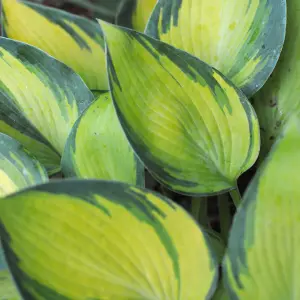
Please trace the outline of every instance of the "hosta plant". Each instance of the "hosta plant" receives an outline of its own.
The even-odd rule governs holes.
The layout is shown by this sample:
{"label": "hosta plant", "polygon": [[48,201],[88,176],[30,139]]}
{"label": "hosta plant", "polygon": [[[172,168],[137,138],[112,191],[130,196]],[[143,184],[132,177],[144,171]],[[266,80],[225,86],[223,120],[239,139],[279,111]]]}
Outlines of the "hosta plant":
{"label": "hosta plant", "polygon": [[[300,125],[297,94],[297,45],[300,25],[296,0],[263,0],[217,1],[195,0],[121,1],[116,12],[115,24],[89,19],[27,1],[2,0],[2,33],[0,40],[0,238],[0,299],[99,299],[126,300],[142,299],[155,300],[244,299],[299,299],[300,292],[297,282],[300,208],[298,201],[300,181],[297,171],[300,166]],[[219,227],[212,224],[208,209],[211,203],[217,203]],[[241,176],[247,179],[248,186],[242,198],[239,190]],[[263,150],[257,172],[255,163],[260,153],[261,134]],[[277,127],[271,142],[266,141],[275,123]],[[276,113],[267,104],[270,99],[275,101]],[[287,13],[290,17],[287,26],[287,38],[284,46]],[[230,211],[229,193],[236,207]],[[253,178],[246,172],[250,169],[256,173]],[[279,64],[274,68],[283,48]]]}

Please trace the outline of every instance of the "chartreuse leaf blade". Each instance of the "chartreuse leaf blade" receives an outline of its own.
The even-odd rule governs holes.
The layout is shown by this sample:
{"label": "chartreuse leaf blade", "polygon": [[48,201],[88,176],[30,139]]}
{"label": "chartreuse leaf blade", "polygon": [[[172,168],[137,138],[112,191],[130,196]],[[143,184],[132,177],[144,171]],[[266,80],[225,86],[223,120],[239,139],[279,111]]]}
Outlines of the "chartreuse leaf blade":
{"label": "chartreuse leaf blade", "polygon": [[226,257],[224,264],[225,269],[224,274],[226,283],[230,292],[230,299],[279,299],[299,299],[300,289],[298,283],[298,274],[299,266],[298,251],[300,246],[299,229],[300,212],[299,199],[300,195],[298,170],[300,166],[300,154],[299,150],[300,138],[300,122],[296,119],[291,119],[282,136],[273,147],[271,152],[246,192],[241,206],[234,220]]}
{"label": "chartreuse leaf blade", "polygon": [[30,186],[48,181],[47,173],[43,166],[17,141],[10,137],[4,134],[0,133],[0,197],[3,197],[9,194]]}
{"label": "chartreuse leaf blade", "polygon": [[148,191],[122,183],[103,181],[74,181],[70,180],[41,185],[9,197],[0,203],[1,236],[7,261],[21,293],[25,298],[66,299],[204,299],[213,293],[216,279],[217,266],[210,253],[205,236],[192,219],[184,210],[167,199]]}
{"label": "chartreuse leaf blade", "polygon": [[276,65],[284,41],[286,22],[286,1],[280,0],[269,1],[265,0],[241,0],[237,1],[223,0],[212,1],[200,0],[159,0],[149,21],[146,31],[149,35],[189,52],[217,69],[234,82],[248,96],[253,95],[258,89],[262,87]]}
{"label": "chartreuse leaf blade", "polygon": [[1,299],[14,300],[18,300],[21,298],[20,297],[12,279],[9,271],[6,264],[2,247],[0,242],[0,293]]}
{"label": "chartreuse leaf blade", "polygon": [[106,73],[105,62],[104,43],[101,31],[97,23],[82,17],[77,16],[63,11],[28,2],[21,2],[17,0],[2,0],[4,21],[3,26],[7,37],[24,42],[37,47],[45,51],[57,59],[63,62],[70,67],[82,77],[90,89],[101,90],[107,90],[108,86]]}
{"label": "chartreuse leaf blade", "polygon": [[[0,38],[0,100],[1,116],[0,130],[10,135],[18,140],[27,144],[28,148],[39,159],[42,155],[50,166],[59,161],[59,155],[63,151],[67,137],[73,125],[82,112],[94,99],[92,94],[79,76],[68,67],[39,49],[23,43],[5,38]],[[42,152],[46,146],[52,148],[43,155]],[[53,157],[53,161],[51,161],[49,156]],[[35,144],[32,140],[36,140]]]}
{"label": "chartreuse leaf blade", "polygon": [[156,178],[171,189],[187,194],[197,195],[218,193],[233,188],[239,175],[249,168],[255,162],[259,149],[259,130],[255,112],[243,94],[238,90],[219,72],[196,58],[187,53],[137,32],[101,22],[105,34],[107,43],[108,69],[111,92],[123,128],[133,148],[144,163]]}
{"label": "chartreuse leaf blade", "polygon": [[143,32],[145,29],[150,16],[157,2],[157,0],[131,0],[123,2],[125,3],[117,19],[118,23],[118,24],[123,25],[127,27],[132,28],[138,31]]}
{"label": "chartreuse leaf blade", "polygon": [[120,181],[143,186],[144,184],[144,168],[134,153],[124,133],[115,111],[111,97],[109,93],[103,93],[89,107],[76,122],[68,138],[62,159],[62,169],[64,174],[69,177],[90,178]]}
{"label": "chartreuse leaf blade", "polygon": [[279,136],[282,129],[294,113],[300,113],[300,107],[299,96],[300,82],[297,77],[300,71],[299,53],[300,49],[300,29],[298,21],[300,17],[300,5],[298,0],[287,0],[287,15],[288,19],[286,37],[283,49],[278,63],[272,75],[262,89],[253,97],[253,101],[260,123],[262,139],[262,147],[261,158],[265,157],[268,153],[277,137]]}

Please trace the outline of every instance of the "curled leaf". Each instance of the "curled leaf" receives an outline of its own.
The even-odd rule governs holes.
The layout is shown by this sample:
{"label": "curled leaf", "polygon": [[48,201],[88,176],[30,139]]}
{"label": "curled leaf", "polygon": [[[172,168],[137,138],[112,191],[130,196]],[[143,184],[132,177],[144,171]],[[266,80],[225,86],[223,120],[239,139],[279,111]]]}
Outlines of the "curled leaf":
{"label": "curled leaf", "polygon": [[125,184],[105,181],[66,181],[44,184],[9,197],[4,201],[0,201],[0,232],[7,261],[21,293],[25,299],[113,299],[117,300],[138,299],[176,299],[180,300],[209,298],[214,291],[217,271],[217,265],[212,257],[203,233],[189,215],[180,207],[169,200],[149,191]]}
{"label": "curled leaf", "polygon": [[48,181],[47,173],[43,166],[33,157],[27,151],[19,142],[4,134],[0,133],[0,197],[3,197],[26,187],[41,183]]}
{"label": "curled leaf", "polygon": [[107,80],[105,64],[104,43],[101,31],[96,22],[56,9],[24,1],[12,0],[2,0],[4,22],[3,23],[5,32],[7,37],[24,42],[37,47],[45,51],[70,67],[82,77],[90,89],[107,90]]}
{"label": "curled leaf", "polygon": [[109,93],[104,93],[98,97],[76,122],[67,141],[62,160],[62,169],[65,175],[70,177],[103,179],[120,181],[130,183],[136,185],[144,185],[144,173],[143,166],[135,155],[124,133],[116,114],[111,97]]}
{"label": "curled leaf", "polygon": [[286,25],[286,0],[240,0],[236,1],[226,0],[209,1],[205,0],[159,0],[147,25],[146,33],[155,38],[173,45],[190,53],[216,68],[226,76],[248,96],[252,95],[261,88],[275,67],[283,45]]}
{"label": "curled leaf", "polygon": [[238,177],[245,171],[252,166],[257,157],[260,145],[258,124],[255,112],[243,94],[227,79],[219,72],[193,56],[187,53],[137,32],[102,22],[107,44],[107,61],[111,93],[123,128],[131,144],[138,155],[155,177],[169,188],[185,194],[196,195],[204,195],[217,193],[234,188]]}

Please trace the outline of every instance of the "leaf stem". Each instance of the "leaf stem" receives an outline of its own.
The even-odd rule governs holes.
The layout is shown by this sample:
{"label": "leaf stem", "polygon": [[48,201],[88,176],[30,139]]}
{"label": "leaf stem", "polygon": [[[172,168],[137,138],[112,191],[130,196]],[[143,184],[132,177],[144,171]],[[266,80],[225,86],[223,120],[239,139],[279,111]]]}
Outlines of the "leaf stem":
{"label": "leaf stem", "polygon": [[231,220],[230,205],[228,197],[230,195],[226,194],[223,194],[218,196],[218,202],[219,216],[220,224],[221,234],[225,242],[226,240],[227,242],[231,224]]}
{"label": "leaf stem", "polygon": [[192,215],[195,219],[200,225],[209,226],[209,222],[207,214],[207,197],[194,197],[192,198],[191,213]]}
{"label": "leaf stem", "polygon": [[237,209],[240,204],[242,199],[241,196],[241,195],[237,186],[235,189],[230,191],[230,195]]}

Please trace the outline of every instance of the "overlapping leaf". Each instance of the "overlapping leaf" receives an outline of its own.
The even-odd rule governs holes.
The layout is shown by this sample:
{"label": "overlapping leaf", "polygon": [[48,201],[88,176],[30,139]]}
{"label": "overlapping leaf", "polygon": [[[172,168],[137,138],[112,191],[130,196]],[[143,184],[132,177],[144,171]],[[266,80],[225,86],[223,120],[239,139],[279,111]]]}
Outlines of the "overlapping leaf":
{"label": "overlapping leaf", "polygon": [[238,176],[249,168],[255,162],[259,149],[259,132],[257,119],[253,109],[243,94],[238,90],[221,74],[216,70],[189,54],[153,39],[141,33],[108,24],[102,23],[106,38],[108,50],[108,69],[111,92],[123,127],[131,144],[139,156],[155,177],[171,189],[188,194],[211,194],[231,189],[235,186]]}
{"label": "overlapping leaf", "polygon": [[0,201],[0,232],[9,266],[22,294],[25,299],[113,299],[117,300],[138,299],[207,299],[214,291],[217,268],[208,248],[206,238],[191,217],[181,208],[167,199],[148,191],[124,184],[105,181],[64,181],[39,186],[9,197],[4,201]]}
{"label": "overlapping leaf", "polygon": [[300,103],[299,99],[300,83],[298,79],[300,68],[299,52],[300,50],[300,26],[299,22],[300,16],[300,3],[296,0],[287,0],[287,15],[288,19],[286,40],[284,46],[280,59],[271,77],[266,84],[254,97],[254,104],[260,122],[262,138],[262,157],[264,157],[269,151],[272,145],[280,133],[282,128],[295,112],[300,113]]}
{"label": "overlapping leaf", "polygon": [[49,179],[48,178],[47,173],[43,166],[33,157],[27,151],[19,142],[4,134],[0,133],[0,198],[6,195],[27,187],[33,185],[45,182]]}
{"label": "overlapping leaf", "polygon": [[59,155],[63,151],[67,137],[74,123],[83,111],[94,99],[92,94],[79,76],[68,67],[42,51],[29,45],[6,38],[0,38],[0,131],[13,137],[23,144],[30,152],[34,154],[43,165],[48,169],[49,173],[53,173],[59,169],[60,160]]}
{"label": "overlapping leaf", "polygon": [[123,25],[127,27],[132,28],[138,31],[143,32],[146,26],[150,16],[154,8],[157,1],[158,0],[127,0],[129,1],[124,1],[124,4],[117,19],[118,23],[118,24]]}
{"label": "overlapping leaf", "polygon": [[94,178],[98,179],[115,180],[144,186],[144,168],[135,155],[124,133],[116,114],[111,97],[109,93],[104,93],[92,104],[78,120],[75,124],[67,141],[62,160],[62,168],[65,175],[74,177],[85,178]]}
{"label": "overlapping leaf", "polygon": [[67,13],[63,11],[27,2],[21,2],[17,0],[2,0],[4,19],[4,27],[6,36],[13,39],[22,41],[37,47],[45,51],[54,57],[68,65],[82,77],[90,89],[107,90],[107,79],[105,65],[104,44],[101,31],[97,23],[81,17]]}
{"label": "overlapping leaf", "polygon": [[147,26],[146,33],[154,37],[186,51],[200,58],[220,71],[235,83],[247,96],[251,96],[262,86],[269,76],[276,64],[284,41],[286,18],[286,5],[285,0],[241,0],[237,1],[227,0],[208,1],[204,0],[159,0]]}
{"label": "overlapping leaf", "polygon": [[300,294],[299,273],[300,263],[299,259],[300,237],[300,195],[299,184],[300,154],[299,150],[300,140],[300,121],[295,118],[290,120],[281,138],[274,146],[270,154],[246,193],[242,205],[235,218],[230,238],[228,251],[224,265],[225,269],[225,277],[230,293],[230,299],[252,300],[257,299],[298,299]]}

